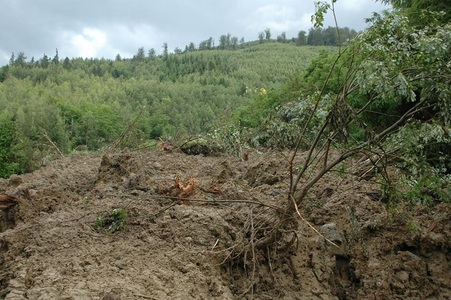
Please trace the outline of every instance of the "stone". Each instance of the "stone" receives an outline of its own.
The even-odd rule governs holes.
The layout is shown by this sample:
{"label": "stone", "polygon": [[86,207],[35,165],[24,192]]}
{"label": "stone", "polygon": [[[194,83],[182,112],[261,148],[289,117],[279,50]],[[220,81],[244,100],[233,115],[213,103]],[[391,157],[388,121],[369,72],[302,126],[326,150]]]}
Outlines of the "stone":
{"label": "stone", "polygon": [[344,238],[342,233],[335,223],[328,223],[321,226],[320,231],[323,235],[326,238],[330,241],[337,245],[338,246],[335,246],[326,241],[324,241],[326,246],[326,249],[334,255],[343,256],[347,256],[346,254]]}

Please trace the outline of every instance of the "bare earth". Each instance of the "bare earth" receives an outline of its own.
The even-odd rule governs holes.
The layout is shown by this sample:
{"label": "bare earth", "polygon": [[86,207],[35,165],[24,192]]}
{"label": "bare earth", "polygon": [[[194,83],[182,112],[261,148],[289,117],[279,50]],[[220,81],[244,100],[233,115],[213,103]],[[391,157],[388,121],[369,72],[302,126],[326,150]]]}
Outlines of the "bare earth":
{"label": "bare earth", "polygon": [[[272,152],[251,154],[248,161],[226,156],[211,157],[191,156],[175,151],[171,153],[149,150],[147,151],[111,153],[101,156],[78,153],[52,162],[38,171],[0,181],[0,194],[18,203],[6,205],[0,210],[0,299],[261,299],[451,299],[450,282],[451,217],[449,204],[439,203],[423,206],[404,204],[388,205],[381,195],[377,184],[350,176],[334,174],[327,175],[311,192],[299,211],[313,226],[335,241],[342,243],[340,249],[333,249],[298,216],[297,239],[288,250],[247,253],[243,263],[233,263],[233,251],[244,228],[253,228],[255,219],[273,215],[275,207],[284,206],[289,184],[288,162],[289,153]],[[116,208],[126,211],[124,228],[112,233],[95,225],[98,215],[107,214]],[[192,188],[187,190],[188,200],[181,201],[174,185],[177,181],[184,183],[194,179]]]}

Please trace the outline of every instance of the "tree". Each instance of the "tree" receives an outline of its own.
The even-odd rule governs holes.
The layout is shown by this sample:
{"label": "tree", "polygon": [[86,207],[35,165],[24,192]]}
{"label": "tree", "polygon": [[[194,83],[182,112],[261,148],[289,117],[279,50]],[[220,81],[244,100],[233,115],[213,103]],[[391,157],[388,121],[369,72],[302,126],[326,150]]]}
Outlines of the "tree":
{"label": "tree", "polygon": [[[410,165],[415,171],[406,188],[434,195],[428,199],[450,202],[449,197],[443,190],[449,187],[451,132],[449,128],[451,112],[449,101],[451,94],[451,79],[449,71],[449,61],[451,45],[451,24],[440,25],[431,18],[430,26],[422,28],[412,26],[408,19],[397,12],[385,12],[381,15],[375,15],[370,21],[372,27],[351,41],[347,47],[330,55],[322,75],[323,80],[316,91],[299,99],[297,103],[301,108],[302,114],[295,113],[301,124],[293,129],[300,133],[288,166],[290,175],[289,190],[284,208],[275,212],[273,216],[253,217],[251,222],[258,225],[244,231],[236,240],[240,240],[240,246],[234,247],[229,257],[232,263],[247,261],[245,257],[251,253],[253,262],[257,256],[291,246],[297,241],[296,229],[298,217],[305,221],[300,210],[310,191],[328,172],[339,171],[339,166],[351,157],[359,155],[367,162],[356,176],[373,172],[378,174],[383,182],[380,187],[388,197],[397,197],[393,186],[395,177],[391,177],[386,168],[397,161],[412,162],[412,154],[420,159]],[[383,112],[386,106],[401,108],[393,118],[385,114],[386,122],[377,126],[367,124],[368,114]],[[307,142],[301,160],[298,152],[307,140]],[[362,135],[351,136],[357,129]],[[422,160],[422,156],[429,156],[431,161]],[[418,186],[420,182],[430,183],[422,185]],[[318,233],[314,226],[307,224]],[[433,147],[427,143],[432,140]],[[438,163],[434,167],[430,162]],[[336,247],[332,241],[326,241]],[[422,180],[426,176],[430,180]]]}
{"label": "tree", "polygon": [[278,36],[277,39],[278,42],[285,43],[287,42],[286,33],[284,32],[282,32],[281,35]]}
{"label": "tree", "polygon": [[70,59],[67,57],[66,57],[63,62],[63,67],[66,69],[70,69],[71,65]]}
{"label": "tree", "polygon": [[166,41],[163,45],[163,56],[166,58],[168,55],[168,45]]}
{"label": "tree", "polygon": [[443,24],[449,23],[451,20],[451,0],[376,0],[376,2],[381,2],[387,4],[391,4],[395,8],[400,10],[407,15],[412,23],[416,24],[420,24],[427,25],[428,23],[427,18],[418,18],[419,14],[423,11],[430,12],[445,12],[445,14],[437,19]]}
{"label": "tree", "polygon": [[343,28],[339,28],[338,33],[339,31],[339,45],[347,41],[349,41],[356,36],[357,36],[358,33],[353,29],[347,28],[349,27],[345,27]]}
{"label": "tree", "polygon": [[9,62],[9,66],[13,66],[15,62],[15,56],[14,52],[12,52]]}
{"label": "tree", "polygon": [[264,42],[265,37],[265,33],[264,32],[260,32],[258,35],[258,39],[260,44]]}
{"label": "tree", "polygon": [[218,48],[222,50],[226,49],[230,47],[231,47],[233,38],[232,38],[230,33],[226,35],[221,35],[220,38]]}
{"label": "tree", "polygon": [[58,49],[56,49],[56,51],[55,55],[52,60],[52,64],[59,64],[59,60]]}
{"label": "tree", "polygon": [[322,40],[324,45],[331,46],[339,45],[340,44],[338,40],[337,29],[333,27],[329,26],[329,27],[323,30],[322,31]]}
{"label": "tree", "polygon": [[133,60],[137,61],[141,61],[145,60],[145,51],[143,47],[139,47],[141,48],[138,48],[138,51],[136,55],[134,55]]}
{"label": "tree", "polygon": [[271,33],[270,28],[267,28],[264,30],[265,38],[268,42],[269,41],[271,40]]}
{"label": "tree", "polygon": [[206,40],[201,42],[199,45],[199,50],[211,50],[214,46],[214,41],[212,37],[210,37],[210,38]]}
{"label": "tree", "polygon": [[324,45],[322,30],[321,28],[311,28],[309,31],[307,39],[307,43],[308,45],[317,46]]}
{"label": "tree", "polygon": [[229,43],[227,36],[228,35],[221,35],[219,41],[219,43],[218,48],[222,50],[224,50],[228,45],[228,41]]}
{"label": "tree", "polygon": [[0,113],[0,178],[7,178],[13,174],[19,174],[25,171],[22,163],[22,158],[18,156],[17,146],[18,140],[17,136],[17,132],[14,121],[10,117],[7,113]]}
{"label": "tree", "polygon": [[211,36],[207,41],[207,48],[210,50],[214,48],[214,40]]}
{"label": "tree", "polygon": [[300,46],[305,45],[307,44],[307,40],[306,33],[305,31],[299,31],[298,34],[296,42],[296,44]]}
{"label": "tree", "polygon": [[196,47],[194,43],[192,42],[190,42],[187,48],[187,51],[195,51],[196,49]]}
{"label": "tree", "polygon": [[154,48],[151,48],[148,52],[148,58],[150,59],[154,59],[156,56],[156,52]]}
{"label": "tree", "polygon": [[45,53],[44,55],[40,61],[40,66],[43,68],[47,68],[49,65],[49,59],[47,55]]}
{"label": "tree", "polygon": [[230,45],[234,51],[237,47],[238,43],[238,37],[234,37],[236,36],[232,37],[230,41]]}
{"label": "tree", "polygon": [[26,64],[26,60],[27,58],[23,52],[19,52],[19,53],[15,61],[14,60],[14,65],[19,66],[25,66]]}

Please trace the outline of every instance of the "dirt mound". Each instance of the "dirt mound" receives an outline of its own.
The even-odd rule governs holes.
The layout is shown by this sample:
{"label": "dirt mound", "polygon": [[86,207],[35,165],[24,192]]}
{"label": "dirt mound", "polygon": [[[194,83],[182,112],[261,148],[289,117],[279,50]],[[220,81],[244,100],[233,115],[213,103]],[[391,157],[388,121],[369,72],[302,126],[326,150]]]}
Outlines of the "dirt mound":
{"label": "dirt mound", "polygon": [[[53,162],[36,172],[0,181],[0,193],[7,201],[0,211],[0,299],[252,299],[450,299],[450,207],[445,203],[423,206],[400,204],[392,207],[377,197],[378,185],[373,182],[359,181],[351,177],[328,175],[317,185],[303,204],[301,212],[312,225],[339,244],[339,248],[331,247],[299,218],[292,234],[297,238],[289,249],[277,251],[271,248],[254,253],[245,253],[247,259],[235,261],[231,258],[248,229],[261,220],[267,220],[285,203],[288,187],[288,153],[252,154],[247,161],[231,157],[190,156],[179,152],[142,151],[136,152],[109,153],[103,156],[73,155]],[[101,216],[110,216],[113,211],[124,211],[123,219],[110,219],[110,223],[123,221],[115,232],[102,221]]]}

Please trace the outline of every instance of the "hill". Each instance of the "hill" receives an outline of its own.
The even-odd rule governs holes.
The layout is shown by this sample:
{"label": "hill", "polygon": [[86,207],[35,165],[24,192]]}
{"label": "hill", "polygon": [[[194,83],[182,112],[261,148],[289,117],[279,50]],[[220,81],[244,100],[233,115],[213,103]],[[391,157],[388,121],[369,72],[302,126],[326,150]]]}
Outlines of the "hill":
{"label": "hill", "polygon": [[[239,57],[254,57],[253,64],[278,62],[280,52],[271,52],[271,42],[245,47],[228,56],[217,50],[145,56],[142,48],[132,60],[75,60],[44,59],[28,64],[21,55],[2,71],[3,112],[0,116],[0,168],[3,178],[22,170],[19,161],[40,161],[41,169],[0,181],[0,232],[1,296],[7,299],[40,298],[114,299],[209,298],[302,299],[449,299],[450,184],[449,73],[450,25],[439,23],[439,14],[429,13],[428,26],[416,26],[399,10],[372,16],[372,26],[334,53],[321,51],[305,71],[280,84],[276,79],[284,72],[265,67],[247,67]],[[202,137],[161,140],[159,152],[147,141],[173,133],[181,135],[190,132],[210,132]],[[280,60],[278,68],[287,68],[291,61]],[[263,63],[267,50],[274,55]],[[273,83],[265,87],[263,80]]]}
{"label": "hill", "polygon": [[[112,143],[125,131],[131,132],[125,142],[129,148],[159,137],[191,135],[211,131],[223,118],[230,118],[231,113],[251,100],[260,88],[268,90],[285,82],[286,78],[304,70],[321,50],[329,51],[334,48],[323,47],[299,46],[274,42],[247,46],[234,50],[207,50],[157,56],[147,56],[137,55],[132,59],[107,60],[103,59],[60,59],[56,56],[52,59],[45,57],[36,61],[27,62],[23,54],[18,56],[10,66],[3,67],[0,86],[0,120],[14,119],[17,145],[13,151],[31,164],[22,167],[30,169],[49,153],[49,139],[64,153],[81,146],[91,150],[97,150]],[[14,161],[22,161],[16,157]]]}

